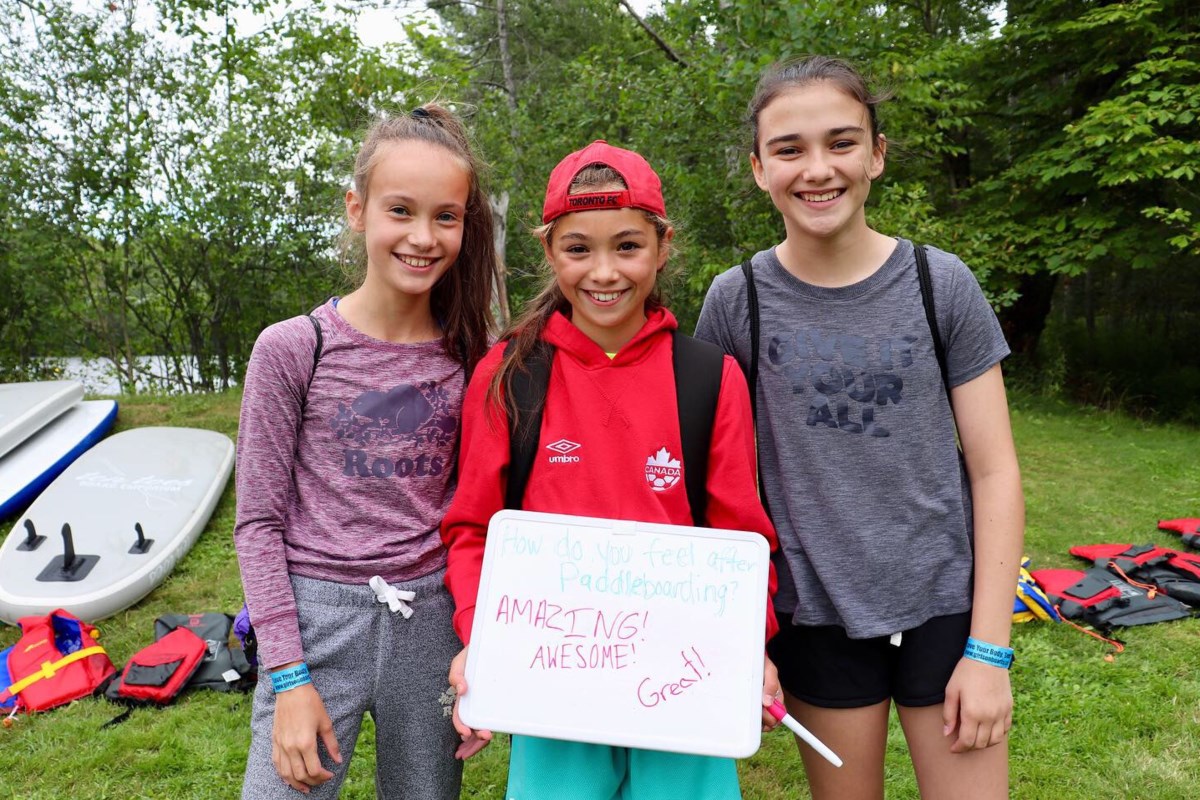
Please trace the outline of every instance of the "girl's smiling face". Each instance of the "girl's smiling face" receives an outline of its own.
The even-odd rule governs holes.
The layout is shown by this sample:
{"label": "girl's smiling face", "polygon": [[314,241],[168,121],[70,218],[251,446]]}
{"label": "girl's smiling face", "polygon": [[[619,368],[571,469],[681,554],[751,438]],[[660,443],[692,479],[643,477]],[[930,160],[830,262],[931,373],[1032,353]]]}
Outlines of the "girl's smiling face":
{"label": "girl's smiling face", "polygon": [[406,140],[382,145],[370,174],[365,198],[354,191],[347,192],[346,206],[351,228],[364,234],[367,259],[367,274],[364,285],[376,289],[386,289],[414,296],[428,297],[437,282],[454,263],[461,249],[470,178],[465,166],[453,153],[438,146],[417,140]]}
{"label": "girl's smiling face", "polygon": [[783,91],[759,112],[757,153],[749,156],[756,182],[770,197],[783,216],[788,237],[832,239],[847,233],[858,235],[866,229],[864,207],[872,181],[882,175],[887,143],[881,135],[873,143],[867,107],[828,81],[820,81]]}
{"label": "girl's smiling face", "polygon": [[560,290],[572,307],[572,323],[607,352],[616,352],[634,336],[646,320],[645,303],[654,288],[658,272],[664,267],[674,229],[668,228],[660,241],[654,225],[641,210],[629,208],[574,212],[560,217],[542,244]]}

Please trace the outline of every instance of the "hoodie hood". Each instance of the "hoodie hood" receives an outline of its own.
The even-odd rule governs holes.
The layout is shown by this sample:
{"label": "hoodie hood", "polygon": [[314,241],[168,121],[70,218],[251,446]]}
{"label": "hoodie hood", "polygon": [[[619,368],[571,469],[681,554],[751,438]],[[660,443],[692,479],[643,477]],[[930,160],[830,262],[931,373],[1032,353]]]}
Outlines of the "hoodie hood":
{"label": "hoodie hood", "polygon": [[583,365],[597,368],[617,364],[635,363],[651,351],[654,338],[678,328],[677,320],[669,310],[660,307],[647,312],[647,320],[638,332],[619,351],[611,360],[603,349],[573,324],[564,313],[557,311],[549,318],[541,337],[557,349],[568,354]]}

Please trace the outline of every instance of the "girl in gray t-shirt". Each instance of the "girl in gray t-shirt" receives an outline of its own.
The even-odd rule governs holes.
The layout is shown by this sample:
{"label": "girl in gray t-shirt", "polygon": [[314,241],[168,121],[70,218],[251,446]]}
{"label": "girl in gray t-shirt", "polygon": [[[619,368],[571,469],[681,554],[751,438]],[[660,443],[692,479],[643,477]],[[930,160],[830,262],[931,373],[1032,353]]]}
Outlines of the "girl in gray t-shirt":
{"label": "girl in gray t-shirt", "polygon": [[[922,292],[916,247],[869,228],[863,208],[872,183],[884,170],[887,142],[878,129],[875,97],[851,66],[834,58],[812,57],[772,67],[762,78],[750,106],[753,174],[783,216],[785,240],[717,278],[708,292],[696,335],[719,344],[758,378],[751,388],[756,405],[762,490],[781,542],[778,556],[780,633],[769,644],[791,713],[841,756],[847,767],[838,770],[805,746],[800,747],[814,798],[881,795],[889,710],[895,701],[923,795],[1007,798],[1007,734],[1013,714],[1008,668],[1012,599],[1023,542],[1024,506],[999,361],[1009,354],[996,318],[973,275],[956,256],[928,247],[929,291]],[[944,349],[944,373],[934,344],[934,320]],[[925,297],[931,298],[936,311],[928,318]],[[750,342],[754,316],[758,342]]]}

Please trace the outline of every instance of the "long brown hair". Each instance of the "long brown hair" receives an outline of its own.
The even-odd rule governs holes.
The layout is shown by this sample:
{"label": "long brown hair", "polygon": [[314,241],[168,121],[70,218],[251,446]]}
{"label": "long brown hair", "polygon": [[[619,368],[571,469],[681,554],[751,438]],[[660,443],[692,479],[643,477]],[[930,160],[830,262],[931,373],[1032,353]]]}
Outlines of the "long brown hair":
{"label": "long brown hair", "polygon": [[[543,262],[543,271],[550,274],[540,293],[527,304],[523,312],[508,327],[501,338],[509,340],[503,359],[490,384],[488,396],[491,403],[503,406],[514,426],[519,424],[519,412],[513,398],[512,384],[515,373],[528,371],[527,361],[540,338],[549,318],[557,311],[566,311],[571,306],[562,293],[548,262]],[[569,193],[573,194],[629,188],[622,176],[610,167],[602,164],[584,166],[571,182]],[[672,224],[668,219],[646,211],[640,211],[654,227],[659,247],[671,247],[664,239]],[[652,310],[663,306],[663,288],[660,274],[645,302],[645,309]],[[550,243],[561,217],[534,230],[535,235]]]}
{"label": "long brown hair", "polygon": [[[354,162],[353,185],[355,191],[365,202],[371,174],[381,157],[381,145],[410,140],[418,140],[443,148],[460,161],[469,178],[469,189],[463,225],[462,243],[457,259],[434,286],[431,295],[431,312],[443,331],[443,345],[448,356],[463,363],[468,373],[486,352],[494,325],[491,308],[492,295],[499,271],[499,261],[495,247],[492,210],[481,184],[482,163],[472,147],[463,124],[452,111],[436,103],[427,103],[406,114],[383,118],[371,125]],[[365,259],[360,236],[347,229],[343,236],[343,261],[351,267],[348,275],[357,286],[365,279]]]}

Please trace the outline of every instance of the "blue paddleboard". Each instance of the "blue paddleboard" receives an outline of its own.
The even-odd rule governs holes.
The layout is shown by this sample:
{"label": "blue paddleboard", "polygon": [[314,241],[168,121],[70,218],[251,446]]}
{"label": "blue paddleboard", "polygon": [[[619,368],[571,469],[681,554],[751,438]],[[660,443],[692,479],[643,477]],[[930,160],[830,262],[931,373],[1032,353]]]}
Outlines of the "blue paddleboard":
{"label": "blue paddleboard", "polygon": [[112,400],[78,402],[64,413],[0,458],[0,519],[4,519],[28,506],[61,472],[85,451],[102,439],[112,426],[117,416],[117,403]]}

